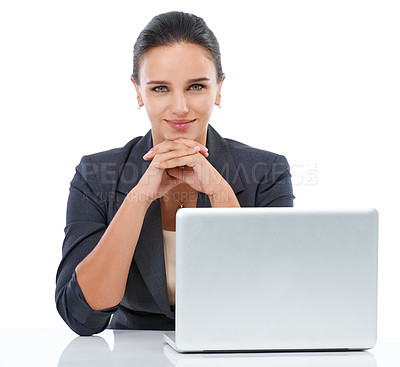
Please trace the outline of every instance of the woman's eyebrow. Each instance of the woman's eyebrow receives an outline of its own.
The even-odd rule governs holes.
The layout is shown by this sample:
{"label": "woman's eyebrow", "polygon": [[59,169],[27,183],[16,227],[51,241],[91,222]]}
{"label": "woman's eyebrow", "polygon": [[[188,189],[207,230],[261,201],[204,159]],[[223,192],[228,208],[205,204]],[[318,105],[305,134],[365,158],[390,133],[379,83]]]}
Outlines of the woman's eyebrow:
{"label": "woman's eyebrow", "polygon": [[193,83],[195,83],[205,81],[209,81],[210,79],[206,77],[204,77],[200,78],[192,79],[188,80],[188,84]]}
{"label": "woman's eyebrow", "polygon": [[[163,80],[153,80],[146,83],[147,85],[152,84],[162,84],[167,85],[171,84],[170,82]],[[209,81],[210,79],[206,77],[200,77],[202,78],[191,79],[187,81],[188,84],[193,83],[195,83],[203,81]]]}

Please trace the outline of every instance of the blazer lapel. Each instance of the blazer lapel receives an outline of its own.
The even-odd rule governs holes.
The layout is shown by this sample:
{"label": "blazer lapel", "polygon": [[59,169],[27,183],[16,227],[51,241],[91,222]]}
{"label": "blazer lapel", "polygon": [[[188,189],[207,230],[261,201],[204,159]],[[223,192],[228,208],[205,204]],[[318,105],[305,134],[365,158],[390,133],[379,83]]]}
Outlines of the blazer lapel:
{"label": "blazer lapel", "polygon": [[238,167],[235,162],[230,151],[230,148],[225,139],[220,136],[214,128],[210,125],[208,125],[207,137],[207,141],[206,145],[209,150],[209,157],[207,158],[209,161],[230,185],[235,193],[236,194],[242,191],[244,191],[244,187],[240,173],[241,167]]}
{"label": "blazer lapel", "polygon": [[162,312],[169,317],[173,318],[174,314],[171,310],[168,297],[166,274],[164,252],[164,248],[162,232],[162,223],[160,203],[160,199],[155,199],[148,209],[144,219],[143,226],[134,255],[134,260],[148,288],[157,304]]}
{"label": "blazer lapel", "polygon": [[[208,160],[211,164],[224,178],[230,185],[235,193],[237,194],[245,189],[240,175],[240,171],[237,166],[230,152],[230,148],[225,139],[221,137],[213,127],[209,123],[207,130],[207,137],[206,146],[209,150],[209,155]],[[206,194],[198,192],[197,207],[212,207],[209,198]]]}
{"label": "blazer lapel", "polygon": [[142,156],[151,149],[153,145],[151,131],[150,129],[149,132],[144,136],[134,145],[124,166],[121,171],[118,184],[117,185],[116,191],[123,194],[123,198],[130,192],[133,187],[135,187],[149,166],[151,161],[145,161]]}

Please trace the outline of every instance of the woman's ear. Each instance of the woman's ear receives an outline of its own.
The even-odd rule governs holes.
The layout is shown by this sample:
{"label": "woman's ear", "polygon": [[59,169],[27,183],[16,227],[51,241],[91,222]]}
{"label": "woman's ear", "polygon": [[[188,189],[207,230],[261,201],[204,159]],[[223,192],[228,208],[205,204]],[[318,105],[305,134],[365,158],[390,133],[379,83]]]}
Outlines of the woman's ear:
{"label": "woman's ear", "polygon": [[135,87],[137,94],[139,94],[139,88],[137,84],[135,82],[133,76],[130,77],[130,78]]}
{"label": "woman's ear", "polygon": [[225,79],[225,74],[223,74],[223,76],[218,86],[218,87],[215,103],[218,106],[220,106],[221,102],[221,90],[223,82]]}
{"label": "woman's ear", "polygon": [[141,93],[140,95],[139,87],[135,82],[133,78],[133,76],[130,77],[132,78],[130,78],[135,87],[137,95],[137,97],[139,108],[143,106],[144,104],[142,100]]}

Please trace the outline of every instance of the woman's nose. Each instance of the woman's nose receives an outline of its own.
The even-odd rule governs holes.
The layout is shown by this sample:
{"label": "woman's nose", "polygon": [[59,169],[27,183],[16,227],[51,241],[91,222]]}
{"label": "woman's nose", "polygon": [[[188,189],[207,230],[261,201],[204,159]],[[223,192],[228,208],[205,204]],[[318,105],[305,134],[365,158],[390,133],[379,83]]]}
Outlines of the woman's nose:
{"label": "woman's nose", "polygon": [[172,112],[175,114],[179,115],[186,114],[189,110],[186,98],[185,97],[183,94],[176,94],[173,96],[172,107]]}

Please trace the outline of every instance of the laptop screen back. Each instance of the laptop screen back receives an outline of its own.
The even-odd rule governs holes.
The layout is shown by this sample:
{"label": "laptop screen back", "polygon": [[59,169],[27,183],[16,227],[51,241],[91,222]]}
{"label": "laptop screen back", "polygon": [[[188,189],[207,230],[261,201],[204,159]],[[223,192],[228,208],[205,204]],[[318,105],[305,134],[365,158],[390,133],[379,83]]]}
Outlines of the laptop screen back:
{"label": "laptop screen back", "polygon": [[376,340],[377,256],[378,218],[375,209],[359,210],[305,210],[293,208],[183,208],[177,212],[176,236],[176,345],[183,350],[332,349],[362,349],[372,347]]}

